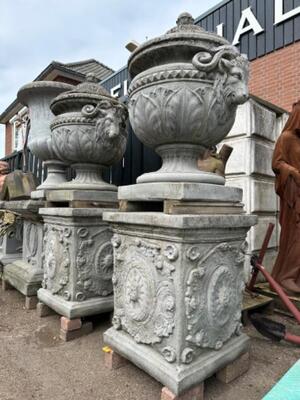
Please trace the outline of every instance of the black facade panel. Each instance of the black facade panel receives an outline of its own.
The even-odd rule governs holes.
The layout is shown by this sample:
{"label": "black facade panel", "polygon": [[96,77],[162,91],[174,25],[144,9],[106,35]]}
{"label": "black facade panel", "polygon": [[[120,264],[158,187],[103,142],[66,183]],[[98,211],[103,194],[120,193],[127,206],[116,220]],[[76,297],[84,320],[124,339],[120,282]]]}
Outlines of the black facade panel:
{"label": "black facade panel", "polygon": [[[220,8],[220,23],[223,23],[223,28],[225,32],[225,28],[224,27],[226,26],[227,16],[227,8],[228,7],[224,6]],[[228,32],[228,30],[226,35],[224,31],[224,34],[227,38]],[[232,31],[233,33],[233,29],[232,27]]]}
{"label": "black facade panel", "polygon": [[265,0],[265,6],[266,4],[265,12],[266,18],[265,29],[265,33],[261,34],[265,36],[266,44],[266,53],[272,52],[274,49],[274,0]]}
{"label": "black facade panel", "polygon": [[[235,23],[234,19],[233,4],[231,1],[226,7],[226,20],[224,32],[224,36],[230,41],[232,41],[234,37],[234,30],[235,32],[234,26],[236,26]],[[241,0],[234,0],[239,2]]]}
{"label": "black facade panel", "polygon": [[[294,27],[293,29],[294,22],[292,18],[291,20],[287,21],[284,26],[284,46],[293,43],[294,39]],[[294,0],[285,0],[284,4],[285,8],[285,9],[290,10],[294,8]]]}
{"label": "black facade panel", "polygon": [[213,27],[214,27],[213,31],[216,32],[216,27],[221,23],[220,18],[220,10],[216,10],[213,14]]}
{"label": "black facade panel", "polygon": [[[300,39],[300,15],[294,18],[294,40],[296,41]],[[294,0],[294,7],[300,7],[300,0]]]}
{"label": "black facade panel", "polygon": [[[265,9],[266,11],[266,6],[265,2],[258,0],[257,1],[257,14],[259,17],[259,21],[261,25],[262,26],[266,26],[266,14]],[[257,50],[256,57],[260,57],[266,53],[266,36],[263,34],[259,34],[257,37]]]}
{"label": "black facade panel", "polygon": [[[240,50],[243,54],[247,54],[249,57],[249,39],[250,35],[249,34],[245,34],[241,36],[240,41]],[[241,10],[247,9],[249,6],[249,1],[247,0],[241,0]]]}
{"label": "black facade panel", "polygon": [[207,19],[207,31],[212,32],[214,32],[215,28],[213,25],[213,16],[212,14],[208,16]]}
{"label": "black facade panel", "polygon": [[[260,35],[255,36],[253,35],[249,35],[248,53],[245,54],[248,54],[249,60],[252,60],[256,58],[257,56],[257,41]],[[248,2],[248,6],[250,6],[254,14],[257,15],[257,2],[259,2],[259,0],[251,0]],[[263,24],[259,21],[261,25]]]}

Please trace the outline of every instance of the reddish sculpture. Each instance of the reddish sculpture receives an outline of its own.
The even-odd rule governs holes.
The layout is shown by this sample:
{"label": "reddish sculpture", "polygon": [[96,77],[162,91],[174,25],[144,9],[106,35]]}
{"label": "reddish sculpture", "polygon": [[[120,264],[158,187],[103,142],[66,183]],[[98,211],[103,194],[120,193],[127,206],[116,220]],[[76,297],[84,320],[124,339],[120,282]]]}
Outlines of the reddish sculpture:
{"label": "reddish sculpture", "polygon": [[279,252],[272,273],[273,278],[290,294],[296,293],[300,294],[300,101],[293,105],[293,109],[287,122],[276,144],[273,156],[272,166],[273,170],[276,175],[275,188],[276,192],[280,198],[280,219],[281,231],[279,248]]}
{"label": "reddish sculpture", "polygon": [[0,161],[0,193],[3,186],[4,181],[6,177],[9,172],[9,167],[8,163],[4,161]]}

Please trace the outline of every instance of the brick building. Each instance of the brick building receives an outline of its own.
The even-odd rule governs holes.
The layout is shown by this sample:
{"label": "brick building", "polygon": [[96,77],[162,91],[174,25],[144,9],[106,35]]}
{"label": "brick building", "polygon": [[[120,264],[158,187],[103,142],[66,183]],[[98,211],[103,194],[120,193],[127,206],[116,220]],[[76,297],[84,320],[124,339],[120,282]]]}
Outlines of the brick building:
{"label": "brick building", "polygon": [[[58,81],[73,84],[77,84],[83,81],[87,73],[91,72],[97,76],[99,80],[103,80],[114,72],[113,70],[94,59],[91,59],[82,61],[64,64],[59,62],[53,61],[33,80],[38,81]],[[23,142],[25,131],[25,126],[24,122],[27,116],[27,109],[15,99],[0,116],[0,123],[5,125],[5,154],[8,155],[15,151],[19,150],[23,148]]]}
{"label": "brick building", "polygon": [[225,37],[239,48],[241,52],[247,54],[250,61],[250,92],[266,101],[289,111],[293,103],[300,99],[300,0],[225,0],[215,6],[197,19],[196,23],[209,31],[214,31]]}

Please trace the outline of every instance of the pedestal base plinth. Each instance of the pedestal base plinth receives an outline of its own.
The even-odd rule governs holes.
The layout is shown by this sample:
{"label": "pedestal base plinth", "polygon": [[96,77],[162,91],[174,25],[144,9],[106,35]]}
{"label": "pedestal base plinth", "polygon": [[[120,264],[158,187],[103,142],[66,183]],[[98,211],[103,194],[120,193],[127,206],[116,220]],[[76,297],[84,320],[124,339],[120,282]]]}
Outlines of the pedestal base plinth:
{"label": "pedestal base plinth", "polygon": [[110,327],[110,329],[104,333],[104,342],[119,354],[130,361],[167,387],[176,395],[181,394],[200,383],[238,358],[249,349],[249,338],[243,334],[230,340],[218,351],[209,350],[189,364],[182,364],[179,366],[175,363],[168,363],[152,348],[146,345],[138,344],[127,334]]}
{"label": "pedestal base plinth", "polygon": [[14,262],[22,259],[22,253],[12,253],[4,254],[0,252],[0,263],[4,266],[5,266]]}
{"label": "pedestal base plinth", "polygon": [[216,215],[212,214],[196,215],[171,215],[159,212],[117,212],[104,214],[103,219],[110,222],[114,232],[113,240],[114,252],[114,308],[113,327],[104,334],[104,341],[114,351],[131,361],[166,386],[177,396],[200,384],[207,378],[226,366],[248,350],[249,339],[241,331],[242,296],[244,287],[244,266],[246,246],[245,241],[247,232],[256,221],[256,217],[247,215]]}
{"label": "pedestal base plinth", "polygon": [[41,286],[43,275],[42,270],[32,266],[32,265],[21,260],[18,260],[13,263],[6,265],[4,269],[3,277],[2,279],[7,282],[13,287],[25,296],[29,297],[36,296],[38,290]]}
{"label": "pedestal base plinth", "polygon": [[113,308],[113,296],[101,297],[97,297],[81,301],[68,301],[64,299],[60,296],[54,295],[45,289],[41,288],[38,292],[38,297],[39,301],[43,303],[60,315],[61,315],[69,319],[79,318],[94,315],[105,313],[111,311]]}

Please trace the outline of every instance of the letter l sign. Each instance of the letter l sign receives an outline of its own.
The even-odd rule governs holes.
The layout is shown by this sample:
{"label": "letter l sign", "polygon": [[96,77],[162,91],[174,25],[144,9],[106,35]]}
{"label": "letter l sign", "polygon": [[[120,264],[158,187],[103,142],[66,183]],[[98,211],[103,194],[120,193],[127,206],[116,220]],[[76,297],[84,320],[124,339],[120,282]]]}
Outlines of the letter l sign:
{"label": "letter l sign", "polygon": [[292,10],[288,11],[289,12],[284,13],[283,6],[283,1],[285,0],[275,0],[275,10],[274,25],[276,25],[298,14],[300,14],[300,6],[297,7]]}

